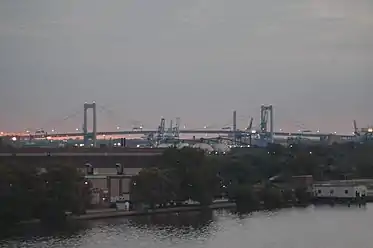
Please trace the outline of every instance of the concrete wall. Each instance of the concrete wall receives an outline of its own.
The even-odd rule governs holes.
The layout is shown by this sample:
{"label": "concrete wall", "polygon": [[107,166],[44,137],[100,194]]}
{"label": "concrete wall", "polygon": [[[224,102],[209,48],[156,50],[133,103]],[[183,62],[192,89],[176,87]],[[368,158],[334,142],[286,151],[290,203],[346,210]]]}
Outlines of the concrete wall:
{"label": "concrete wall", "polygon": [[99,178],[95,179],[90,179],[89,181],[91,182],[92,186],[92,188],[105,189],[107,189],[107,179],[104,179]]}
{"label": "concrete wall", "polygon": [[[91,183],[93,188],[98,188],[104,190],[109,190],[110,195],[111,199],[116,198],[120,196],[125,196],[129,197],[131,184],[131,179],[129,178],[112,178],[110,184],[110,189],[109,189],[108,180],[107,178],[94,178],[89,180]],[[119,183],[121,179],[122,183]]]}
{"label": "concrete wall", "polygon": [[[117,173],[117,169],[115,168],[94,168],[94,174],[115,174]],[[124,168],[123,171],[125,175],[134,175],[138,174],[141,170],[143,168]],[[86,171],[84,170],[83,170],[84,172]]]}
{"label": "concrete wall", "polygon": [[71,156],[34,156],[30,154],[29,156],[0,156],[0,162],[7,164],[15,164],[34,165],[40,166],[41,165],[51,165],[62,164],[71,165],[80,168],[84,167],[86,163],[90,163],[94,168],[115,168],[115,165],[118,163],[122,164],[124,168],[144,168],[156,165],[157,161],[160,156],[159,154],[149,155],[141,155],[141,153],[137,155],[126,156],[128,155],[108,156],[87,155]]}

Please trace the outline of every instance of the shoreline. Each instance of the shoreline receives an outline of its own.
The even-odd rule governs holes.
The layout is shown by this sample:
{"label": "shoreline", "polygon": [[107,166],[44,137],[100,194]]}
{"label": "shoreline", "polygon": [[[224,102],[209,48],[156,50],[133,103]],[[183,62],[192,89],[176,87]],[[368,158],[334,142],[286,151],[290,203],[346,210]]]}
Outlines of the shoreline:
{"label": "shoreline", "polygon": [[[91,220],[111,218],[136,216],[151,215],[169,213],[185,212],[194,211],[199,211],[205,209],[209,209],[213,210],[218,209],[225,209],[236,208],[237,204],[234,202],[220,202],[214,203],[208,206],[195,205],[175,207],[165,208],[151,209],[140,211],[129,211],[119,210],[107,208],[104,209],[90,210],[85,214],[78,216],[69,216],[68,218],[72,220]],[[332,205],[324,202],[317,201],[313,202],[312,201],[306,204],[290,204],[282,206],[281,208],[300,207],[304,207],[312,205]],[[334,205],[366,205],[362,204],[353,203],[347,204],[347,202],[339,202]],[[256,210],[264,210],[263,206]]]}
{"label": "shoreline", "polygon": [[208,206],[202,206],[198,205],[188,206],[176,207],[168,208],[152,209],[141,211],[127,211],[112,209],[90,210],[86,214],[78,216],[69,216],[68,218],[72,220],[91,220],[111,218],[122,217],[138,216],[145,215],[150,215],[166,213],[186,212],[191,211],[196,211],[206,209],[236,208],[236,203],[232,202],[224,202],[222,203],[214,203]]}
{"label": "shoreline", "polygon": [[[93,209],[87,210],[87,214],[77,215],[67,215],[67,221],[81,221],[94,220],[115,218],[119,218],[137,216],[151,215],[173,213],[187,212],[198,211],[209,209],[209,210],[224,209],[232,209],[237,208],[237,204],[234,202],[217,202],[219,203],[214,203],[208,206],[195,205],[175,207],[165,208],[152,209],[140,211],[133,211],[117,210],[113,208]],[[313,202],[306,204],[291,204],[282,206],[281,209],[295,207],[306,207],[311,205],[315,206],[322,205],[359,205],[351,203],[353,204],[340,203],[330,204],[323,202]],[[32,219],[34,220],[23,221],[17,224],[36,224],[40,223],[40,219]],[[252,211],[262,211],[267,208],[261,207]],[[366,204],[361,204],[362,206]]]}

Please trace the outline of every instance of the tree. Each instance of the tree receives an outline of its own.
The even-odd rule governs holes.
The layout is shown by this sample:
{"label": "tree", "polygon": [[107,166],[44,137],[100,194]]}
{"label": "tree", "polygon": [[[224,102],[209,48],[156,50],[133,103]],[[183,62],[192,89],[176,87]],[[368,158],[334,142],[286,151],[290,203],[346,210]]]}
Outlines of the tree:
{"label": "tree", "polygon": [[20,221],[38,218],[45,222],[52,223],[64,220],[67,211],[83,213],[90,199],[90,194],[89,185],[85,184],[83,176],[73,167],[58,165],[45,165],[46,170],[41,170],[39,166],[20,164],[11,165],[3,164],[0,167],[0,216],[2,224],[13,224]]}
{"label": "tree", "polygon": [[216,160],[206,156],[204,152],[200,150],[188,148],[179,149],[171,148],[165,151],[160,160],[158,166],[142,170],[133,180],[132,187],[132,197],[134,201],[139,202],[146,203],[152,206],[159,204],[165,204],[171,201],[177,202],[181,202],[189,199],[197,201],[206,206],[211,203],[215,195],[220,194],[220,180],[217,175],[218,171],[218,165]]}
{"label": "tree", "polygon": [[221,194],[221,180],[218,175],[218,166],[214,160],[205,159],[204,165],[200,167],[195,169],[191,174],[191,179],[190,190],[191,192],[190,197],[191,199],[199,202],[203,205],[208,205],[212,203],[214,197]]}
{"label": "tree", "polygon": [[35,216],[35,210],[37,209],[40,198],[41,181],[37,174],[37,169],[34,167],[25,167],[18,165],[7,166],[3,164],[0,167],[0,214],[1,224],[8,225],[24,220],[30,219]]}
{"label": "tree", "polygon": [[216,175],[217,171],[214,167],[214,162],[206,157],[205,153],[201,150],[186,147],[181,149],[171,148],[165,151],[160,161],[161,163],[160,168],[167,171],[169,176],[171,179],[175,194],[177,197],[177,201],[182,201],[190,199],[198,201],[204,204],[210,203],[212,199],[211,194],[214,194],[214,190],[216,185]]}
{"label": "tree", "polygon": [[266,187],[261,193],[261,199],[264,203],[264,206],[267,208],[271,209],[275,208],[279,208],[283,206],[284,202],[283,194],[282,194],[281,190],[273,187]]}
{"label": "tree", "polygon": [[57,222],[63,220],[66,216],[66,212],[70,211],[74,213],[84,213],[90,198],[90,191],[85,182],[84,178],[74,167],[61,165],[51,165],[47,167],[46,172],[41,174],[43,186],[41,193],[43,197],[40,203],[40,211],[38,212],[38,216],[42,221],[51,222]]}
{"label": "tree", "polygon": [[[189,148],[180,149],[172,148],[166,150],[162,156],[156,168],[145,169],[135,178],[137,182],[135,192],[139,200],[161,203],[168,201],[183,201],[189,199],[196,200],[203,204],[209,204],[215,195],[227,193],[230,199],[234,200],[242,206],[256,206],[257,198],[264,201],[266,207],[271,208],[279,207],[286,203],[293,202],[294,196],[303,203],[309,202],[306,188],[296,189],[291,187],[291,176],[304,175],[311,175],[317,180],[341,179],[350,178],[373,178],[373,155],[371,151],[372,145],[366,144],[362,145],[338,144],[332,146],[295,144],[286,148],[276,145],[271,145],[267,148],[236,149],[225,156],[206,156],[203,151]],[[277,188],[269,182],[269,177],[280,176],[283,180],[277,184]]]}
{"label": "tree", "polygon": [[162,170],[153,166],[152,168],[142,169],[139,174],[132,179],[131,189],[133,201],[139,203],[139,202],[149,204],[153,209],[156,204],[164,204],[171,200],[175,199],[177,189],[174,188],[172,180],[167,176],[166,170]]}
{"label": "tree", "polygon": [[254,191],[252,186],[248,184],[238,184],[230,187],[228,192],[228,196],[230,200],[236,202],[237,208],[238,211],[243,212],[251,211],[258,208],[260,204],[260,200],[259,200],[257,192]]}

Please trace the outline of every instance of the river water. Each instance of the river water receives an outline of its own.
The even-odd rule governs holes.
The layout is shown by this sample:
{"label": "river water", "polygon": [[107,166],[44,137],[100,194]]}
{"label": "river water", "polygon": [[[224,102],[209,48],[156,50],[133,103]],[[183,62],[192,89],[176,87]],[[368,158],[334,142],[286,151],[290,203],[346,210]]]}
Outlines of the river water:
{"label": "river water", "polygon": [[135,248],[140,247],[153,248],[165,248],[169,247],[178,248],[239,248],[243,247],[258,248],[363,248],[372,247],[373,213],[373,204],[368,204],[365,208],[339,206],[331,207],[327,206],[287,209],[271,212],[257,212],[245,215],[239,215],[225,210],[171,214],[82,222],[76,223],[61,230],[31,228],[19,230],[9,237],[0,242],[0,247],[46,247],[50,248],[61,247],[106,248]]}

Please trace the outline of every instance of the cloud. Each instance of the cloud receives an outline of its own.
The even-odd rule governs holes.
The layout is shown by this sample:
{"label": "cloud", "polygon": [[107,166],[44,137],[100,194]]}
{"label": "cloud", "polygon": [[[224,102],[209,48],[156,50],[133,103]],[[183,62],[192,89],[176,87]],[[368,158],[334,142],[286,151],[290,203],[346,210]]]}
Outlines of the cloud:
{"label": "cloud", "polygon": [[[128,111],[122,116],[124,120],[131,115],[140,120],[156,125],[160,115],[178,115],[194,126],[211,119],[217,122],[229,118],[232,107],[243,113],[257,114],[259,104],[272,103],[276,105],[276,120],[279,124],[294,119],[327,119],[330,114],[336,115],[324,126],[338,126],[339,122],[333,122],[333,118],[350,123],[349,113],[360,122],[366,123],[368,118],[366,114],[373,103],[367,92],[372,88],[373,41],[372,24],[373,3],[369,0],[229,0],[210,0],[106,1],[94,0],[38,1],[0,1],[0,73],[2,77],[0,96],[1,112],[8,116],[8,122],[22,125],[33,118],[35,123],[79,107],[80,102],[94,100],[102,104],[115,106],[121,114],[126,106]],[[31,118],[26,114],[39,109]],[[17,109],[17,114],[9,114],[13,111],[9,106]],[[80,126],[79,119],[75,125]],[[17,126],[5,124],[12,128]]]}
{"label": "cloud", "polygon": [[310,8],[313,14],[318,17],[322,18],[341,19],[347,19],[353,21],[361,21],[367,23],[372,23],[371,12],[373,9],[373,2],[364,0],[354,0],[356,1],[348,0],[310,0]]}
{"label": "cloud", "polygon": [[179,20],[190,25],[192,25],[196,28],[202,29],[210,26],[211,25],[220,23],[224,21],[225,11],[225,5],[227,2],[223,0],[190,0],[189,6],[179,12],[178,15]]}

